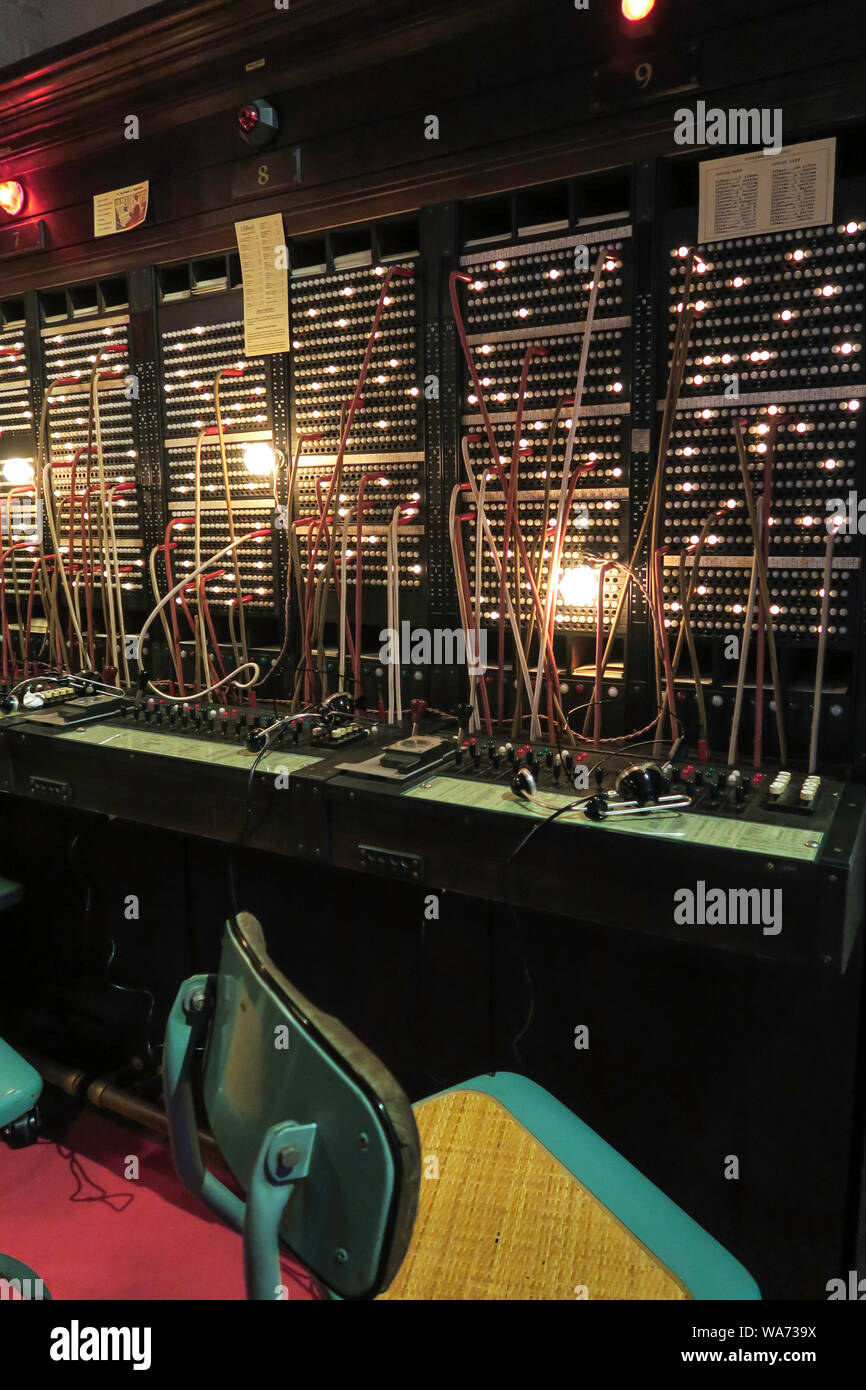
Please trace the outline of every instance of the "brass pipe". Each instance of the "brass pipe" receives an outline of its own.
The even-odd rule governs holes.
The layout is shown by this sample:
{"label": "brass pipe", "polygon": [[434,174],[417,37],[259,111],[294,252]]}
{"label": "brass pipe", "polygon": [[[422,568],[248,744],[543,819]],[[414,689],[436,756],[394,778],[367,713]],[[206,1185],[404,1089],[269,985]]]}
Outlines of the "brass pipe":
{"label": "brass pipe", "polygon": [[[94,1108],[110,1111],[135,1122],[164,1139],[168,1137],[169,1130],[166,1113],[161,1106],[132,1096],[102,1079],[93,1077],[85,1070],[70,1067],[28,1052],[25,1056],[41,1075],[44,1081],[69,1095],[85,1101]],[[207,1131],[198,1129],[198,1140],[202,1149],[223,1162],[215,1138]]]}

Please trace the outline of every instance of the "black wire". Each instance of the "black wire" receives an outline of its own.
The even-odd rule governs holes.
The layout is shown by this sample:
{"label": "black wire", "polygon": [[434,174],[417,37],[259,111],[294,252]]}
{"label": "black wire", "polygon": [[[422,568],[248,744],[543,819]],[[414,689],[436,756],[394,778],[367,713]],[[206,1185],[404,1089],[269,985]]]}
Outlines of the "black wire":
{"label": "black wire", "polygon": [[[151,1026],[156,1004],[155,994],[146,987],[127,986],[120,984],[111,978],[110,969],[116,954],[116,939],[110,937],[110,955],[103,968],[103,975],[105,982],[110,988],[118,991],[145,995],[150,1002],[144,1025],[144,1043],[149,1062],[153,1065],[155,1049],[151,1041]],[[88,919],[91,913],[93,896],[90,879],[76,861],[76,853],[81,841],[81,834],[76,834],[70,842],[68,854],[68,863],[83,885],[85,893],[84,908],[84,919]],[[157,1048],[161,1049],[162,1043]]]}
{"label": "black wire", "polygon": [[565,803],[543,819],[536,821],[503,863],[503,879],[504,901],[514,924],[520,962],[529,994],[529,1006],[522,1026],[511,1042],[512,1053],[519,1066],[524,1066],[519,1050],[519,1043],[530,1029],[535,1009],[535,997],[534,986],[527,962],[522,929],[515,905],[509,898],[508,871],[515,860],[538,831],[566,812],[575,809],[580,803],[580,798]]}
{"label": "black wire", "polygon": [[254,777],[260,762],[266,752],[271,751],[266,743],[256,756],[250,768],[247,783],[245,799],[244,817],[241,829],[236,839],[229,847],[228,860],[228,876],[233,917],[237,917],[239,910],[234,871],[234,856],[235,850],[241,847],[247,838],[251,830],[250,819],[252,808],[252,794]]}
{"label": "black wire", "polygon": [[[149,1007],[144,1026],[144,1040],[148,1059],[153,1065],[154,1061],[154,1048],[151,1042],[151,1025],[156,1005],[156,999],[152,991],[145,987],[134,987],[122,985],[111,979],[110,969],[116,954],[116,943],[112,936],[111,941],[111,952],[109,958],[104,967],[104,977],[108,985],[112,988],[119,991],[145,995],[150,1001]],[[162,1044],[158,1044],[158,1048],[162,1049]]]}

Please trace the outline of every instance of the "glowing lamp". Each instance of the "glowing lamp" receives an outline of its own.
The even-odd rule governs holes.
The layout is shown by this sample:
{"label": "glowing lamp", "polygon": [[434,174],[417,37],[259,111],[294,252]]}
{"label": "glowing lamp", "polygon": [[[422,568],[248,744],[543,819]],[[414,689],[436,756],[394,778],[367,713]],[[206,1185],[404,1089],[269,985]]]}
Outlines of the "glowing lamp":
{"label": "glowing lamp", "polygon": [[638,22],[647,18],[654,8],[657,0],[621,0],[621,10],[624,18],[630,22]]}
{"label": "glowing lamp", "polygon": [[24,485],[32,481],[34,474],[32,460],[23,458],[14,457],[5,460],[2,467],[2,475],[5,481],[14,486]]}
{"label": "glowing lamp", "polygon": [[243,461],[245,469],[251,474],[257,476],[265,476],[275,471],[276,465],[276,456],[272,447],[263,441],[243,444]]}
{"label": "glowing lamp", "polygon": [[0,181],[0,206],[9,216],[17,216],[24,206],[25,196],[24,188],[19,182],[12,180]]}
{"label": "glowing lamp", "polygon": [[587,607],[596,604],[598,591],[598,570],[585,565],[563,570],[560,579],[559,589],[563,602],[570,607]]}

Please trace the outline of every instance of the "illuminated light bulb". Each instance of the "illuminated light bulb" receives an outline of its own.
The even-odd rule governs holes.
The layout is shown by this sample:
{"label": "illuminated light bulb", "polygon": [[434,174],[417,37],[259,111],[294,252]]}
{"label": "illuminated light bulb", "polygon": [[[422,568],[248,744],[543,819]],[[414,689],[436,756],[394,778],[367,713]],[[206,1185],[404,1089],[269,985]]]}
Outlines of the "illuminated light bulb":
{"label": "illuminated light bulb", "polygon": [[604,264],[604,269],[609,272],[615,268],[615,262],[611,260],[607,260]]}
{"label": "illuminated light bulb", "polygon": [[696,385],[701,385],[704,381],[704,377],[701,375],[695,375],[693,378],[693,383]]}
{"label": "illuminated light bulb", "polygon": [[384,384],[387,382],[387,378],[381,374],[375,378],[377,384]]}
{"label": "illuminated light bulb", "polygon": [[472,281],[472,289],[479,293],[484,287],[484,282],[480,280]]}
{"label": "illuminated light bulb", "polygon": [[495,399],[500,403],[506,401],[507,397],[505,392],[499,391],[501,392],[496,393]]}
{"label": "illuminated light bulb", "polygon": [[691,492],[694,485],[690,482],[686,482],[682,484],[682,491],[687,492]]}
{"label": "illuminated light bulb", "polygon": [[726,365],[731,363],[732,359],[731,355],[725,352],[720,359],[722,363]]}
{"label": "illuminated light bulb", "polygon": [[196,326],[194,329],[195,334],[199,336],[203,334],[205,330],[202,326]]}
{"label": "illuminated light bulb", "polygon": [[[385,296],[382,301],[384,306],[390,306],[393,302],[392,296]],[[376,337],[380,337],[380,332],[377,332]]]}
{"label": "illuminated light bulb", "polygon": [[468,403],[473,405],[477,403],[477,398],[474,394],[470,394],[467,398]]}
{"label": "illuminated light bulb", "polygon": [[24,485],[34,478],[34,470],[32,460],[18,457],[13,457],[4,461],[2,468],[2,473],[4,480],[13,485]]}
{"label": "illuminated light bulb", "polygon": [[791,310],[786,309],[781,312],[780,316],[781,320],[787,322],[791,320],[793,316]]}
{"label": "illuminated light bulb", "polygon": [[849,410],[853,411],[857,411],[860,407],[860,402],[856,399],[852,399],[847,404]]}
{"label": "illuminated light bulb", "polygon": [[570,607],[584,607],[592,605],[597,601],[598,587],[598,571],[586,565],[563,570],[560,578],[559,589],[563,602]]}
{"label": "illuminated light bulb", "polygon": [[695,311],[699,313],[707,308],[707,304],[704,300],[699,300],[695,302]]}
{"label": "illuminated light bulb", "polygon": [[384,276],[385,272],[385,268],[381,265],[375,267],[372,273],[377,276]]}
{"label": "illuminated light bulb", "polygon": [[692,446],[685,446],[682,451],[683,456],[687,457],[691,457],[696,451]]}
{"label": "illuminated light bulb", "polygon": [[480,347],[480,352],[485,355],[489,355],[493,350],[491,346],[487,344],[485,344]]}
{"label": "illuminated light bulb", "polygon": [[343,287],[342,291],[343,295],[347,297],[351,296],[354,292],[353,288],[347,285]]}
{"label": "illuminated light bulb", "polygon": [[743,286],[744,282],[743,278],[737,275],[732,282],[732,286],[735,288],[739,288]]}
{"label": "illuminated light bulb", "polygon": [[803,422],[799,422],[796,426],[795,429],[797,433],[805,433],[807,429],[807,425]]}
{"label": "illuminated light bulb", "polygon": [[743,608],[741,604],[737,603],[732,605],[732,612],[738,615],[743,612]]}
{"label": "illuminated light bulb", "polygon": [[705,409],[701,411],[701,418],[708,419],[712,417],[712,411],[706,407]]}
{"label": "illuminated light bulb", "polygon": [[835,292],[835,288],[831,285],[826,285],[822,287],[820,292],[823,297],[831,297]]}
{"label": "illuminated light bulb", "polygon": [[835,469],[837,465],[835,459],[829,459],[824,462],[822,466],[826,469],[831,470]]}
{"label": "illuminated light bulb", "polygon": [[420,393],[418,387],[414,386],[408,389],[408,393],[411,396],[418,396]]}
{"label": "illuminated light bulb", "polygon": [[847,342],[840,345],[839,352],[844,355],[847,355],[854,351],[854,344]]}
{"label": "illuminated light bulb", "polygon": [[620,382],[614,382],[612,385],[612,390],[616,393],[620,393],[623,389],[623,384]]}
{"label": "illuminated light bulb", "polygon": [[811,527],[814,523],[814,518],[810,515],[806,514],[802,519],[802,525],[806,527]]}
{"label": "illuminated light bulb", "polygon": [[770,612],[773,616],[777,616],[781,612],[779,605],[773,604],[770,607]]}
{"label": "illuminated light bulb", "polygon": [[497,260],[492,268],[500,272],[504,270],[507,266],[507,262],[503,260]]}
{"label": "illuminated light bulb", "polygon": [[550,279],[555,280],[560,278],[562,272],[556,268],[552,268],[547,272]]}
{"label": "illuminated light bulb", "polygon": [[388,428],[388,421],[382,419],[377,422],[379,429],[384,429]]}
{"label": "illuminated light bulb", "polygon": [[313,317],[317,316],[318,312],[315,308],[311,307],[308,311],[308,316]]}
{"label": "illuminated light bulb", "polygon": [[730,498],[726,501],[725,505],[728,509],[732,509],[736,508],[738,504],[736,499]]}
{"label": "illuminated light bulb", "polygon": [[348,320],[344,318],[337,319],[337,327],[344,328],[348,326]]}
{"label": "illuminated light bulb", "polygon": [[242,456],[245,469],[254,476],[266,476],[276,470],[277,461],[275,452],[271,446],[264,441],[248,442],[242,446]]}
{"label": "illuminated light bulb", "polygon": [[422,572],[422,568],[420,564],[416,564],[411,567],[411,573],[415,574],[419,574]]}
{"label": "illuminated light bulb", "polygon": [[702,360],[702,364],[706,366],[712,365],[713,359],[711,355],[706,355]]}
{"label": "illuminated light bulb", "polygon": [[522,318],[526,318],[529,314],[529,310],[524,307],[522,307],[516,311],[517,315]]}
{"label": "illuminated light bulb", "polygon": [[772,416],[778,413],[779,407],[775,405],[770,405],[768,408],[768,414]]}
{"label": "illuminated light bulb", "polygon": [[612,470],[612,476],[618,478],[622,476],[622,468],[617,467]]}
{"label": "illuminated light bulb", "polygon": [[680,257],[685,257],[688,253],[688,248],[685,246],[681,246],[678,248],[677,255]]}
{"label": "illuminated light bulb", "polygon": [[17,216],[23,208],[25,199],[24,188],[20,183],[14,180],[5,180],[0,183],[0,208],[10,216]]}
{"label": "illuminated light bulb", "polygon": [[802,249],[796,249],[792,255],[792,259],[796,261],[800,261],[804,259],[805,253]]}
{"label": "illuminated light bulb", "polygon": [[705,596],[707,592],[707,587],[704,585],[697,585],[696,590],[697,594],[701,596]]}

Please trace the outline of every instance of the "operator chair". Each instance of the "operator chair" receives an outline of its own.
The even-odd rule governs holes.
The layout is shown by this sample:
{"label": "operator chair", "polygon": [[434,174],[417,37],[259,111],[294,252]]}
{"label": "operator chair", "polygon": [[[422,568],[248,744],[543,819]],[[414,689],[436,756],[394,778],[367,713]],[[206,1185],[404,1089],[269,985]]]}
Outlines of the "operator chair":
{"label": "operator chair", "polygon": [[[31,1065],[0,1038],[0,1135],[14,1142],[13,1130],[23,1125],[28,1128],[31,1115],[41,1094],[42,1082],[40,1075]],[[0,1253],[0,1280],[14,1284],[20,1294],[26,1288],[41,1287],[41,1297],[49,1300],[51,1296],[34,1271],[14,1258]],[[0,911],[13,906],[21,897],[21,886],[0,877]]]}
{"label": "operator chair", "polygon": [[[418,1104],[414,1109],[390,1073],[338,1020],[322,1013],[300,995],[269,959],[260,925],[243,912],[227,924],[218,976],[197,976],[182,984],[167,1025],[164,1080],[172,1150],[179,1177],[219,1217],[242,1233],[248,1298],[272,1300],[282,1295],[278,1250],[282,1239],[334,1296],[354,1298],[444,1299],[759,1299],[755,1282],[734,1258],[602,1139],[544,1090],[522,1077],[503,1072],[475,1079]],[[201,1164],[193,1092],[193,1058],[203,1052],[203,1100],[214,1138],[246,1198],[236,1196]]]}

